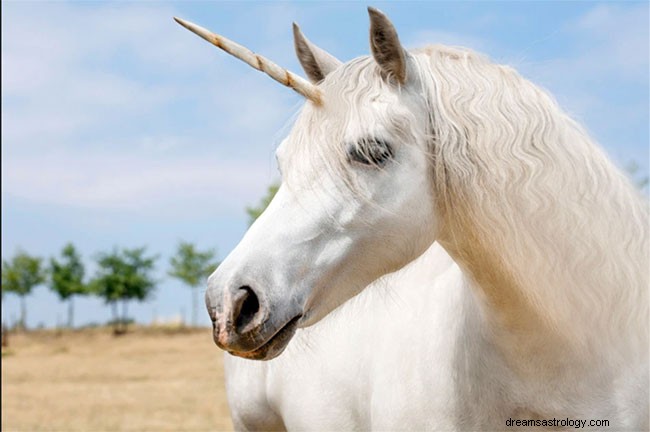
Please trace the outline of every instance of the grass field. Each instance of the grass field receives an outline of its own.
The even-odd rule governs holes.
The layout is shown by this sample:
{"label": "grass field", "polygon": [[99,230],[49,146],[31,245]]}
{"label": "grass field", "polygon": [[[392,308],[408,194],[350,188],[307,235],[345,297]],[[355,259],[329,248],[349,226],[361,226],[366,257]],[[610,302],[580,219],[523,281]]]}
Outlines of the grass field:
{"label": "grass field", "polygon": [[160,329],[138,328],[125,335],[114,337],[109,329],[99,328],[80,331],[42,331],[10,335],[10,346],[2,353],[2,431],[197,431],[232,430],[223,382],[223,353],[213,344],[209,329]]}

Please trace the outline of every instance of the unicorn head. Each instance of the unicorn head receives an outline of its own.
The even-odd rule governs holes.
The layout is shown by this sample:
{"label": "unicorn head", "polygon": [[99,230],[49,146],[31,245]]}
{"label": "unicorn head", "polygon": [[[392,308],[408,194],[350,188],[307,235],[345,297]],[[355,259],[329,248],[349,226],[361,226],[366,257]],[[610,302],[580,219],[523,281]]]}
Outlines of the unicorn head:
{"label": "unicorn head", "polygon": [[[519,329],[529,328],[538,334],[554,331],[584,313],[584,326],[571,326],[574,333],[591,330],[592,313],[570,297],[601,284],[600,297],[616,296],[614,288],[623,284],[640,287],[648,272],[639,269],[607,275],[575,249],[574,244],[588,245],[602,262],[614,262],[627,252],[610,245],[612,236],[624,236],[640,255],[648,237],[637,236],[634,229],[614,234],[606,208],[615,209],[634,201],[631,190],[584,134],[546,94],[506,67],[494,65],[472,52],[435,46],[408,53],[402,46],[394,27],[384,14],[370,7],[370,55],[344,64],[309,41],[294,24],[295,49],[309,82],[228,40],[192,24],[177,19],[184,26],[308,98],[288,137],[279,145],[276,154],[282,177],[281,187],[267,209],[209,279],[206,300],[217,345],[235,355],[253,359],[272,359],[284,350],[297,328],[312,325],[382,275],[401,269],[438,240],[481,289],[504,325]],[[635,210],[634,223],[638,227],[645,210]],[[549,205],[562,190],[562,203]],[[574,243],[567,243],[566,231],[574,235]],[[584,172],[576,174],[575,166],[584,166]],[[574,212],[578,201],[585,207]]]}
{"label": "unicorn head", "polygon": [[[436,223],[427,149],[429,137],[427,108],[409,54],[403,49],[393,26],[383,13],[370,7],[370,36],[372,56],[359,58],[346,64],[311,43],[294,23],[294,36],[297,55],[311,83],[307,83],[264,58],[238,46],[228,52],[246,53],[238,56],[259,70],[276,71],[273,78],[294,88],[308,99],[288,137],[281,143],[276,153],[283,183],[271,204],[245,235],[240,243],[209,278],[206,303],[214,325],[214,340],[221,348],[246,358],[269,359],[281,353],[297,328],[315,323],[377,278],[402,267],[422,253],[434,241]],[[237,45],[224,38],[177,19],[183,25],[219,47]]]}

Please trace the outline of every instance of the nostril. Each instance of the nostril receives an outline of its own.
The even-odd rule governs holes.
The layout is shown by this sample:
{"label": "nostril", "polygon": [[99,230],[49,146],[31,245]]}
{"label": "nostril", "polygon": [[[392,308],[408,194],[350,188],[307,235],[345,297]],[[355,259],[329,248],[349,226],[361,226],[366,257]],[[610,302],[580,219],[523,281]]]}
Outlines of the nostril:
{"label": "nostril", "polygon": [[252,289],[248,286],[240,287],[240,290],[244,290],[245,294],[243,297],[243,303],[241,304],[241,308],[235,322],[235,327],[238,332],[253,320],[258,311],[260,306],[258,297]]}

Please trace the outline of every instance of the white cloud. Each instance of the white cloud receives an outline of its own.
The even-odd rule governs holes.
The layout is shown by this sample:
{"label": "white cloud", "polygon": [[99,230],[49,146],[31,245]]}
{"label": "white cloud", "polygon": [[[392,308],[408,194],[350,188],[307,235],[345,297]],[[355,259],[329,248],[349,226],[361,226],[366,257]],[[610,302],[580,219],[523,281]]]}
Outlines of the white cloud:
{"label": "white cloud", "polygon": [[[169,5],[125,4],[112,5],[46,4],[3,4],[2,52],[3,120],[2,141],[2,193],[32,202],[91,208],[135,209],[156,211],[176,203],[241,213],[244,205],[256,202],[260,193],[275,176],[272,149],[279,139],[273,135],[283,124],[297,98],[258,72],[248,69],[177,25],[171,18],[179,13]],[[272,48],[274,39],[266,39],[266,44]]]}
{"label": "white cloud", "polygon": [[220,160],[200,158],[188,158],[169,160],[154,159],[147,161],[137,157],[103,154],[81,155],[60,153],[48,156],[36,155],[32,157],[18,158],[3,169],[3,192],[28,201],[86,208],[136,210],[143,212],[151,212],[176,208],[182,213],[183,207],[195,209],[200,208],[212,212],[241,213],[243,206],[258,201],[259,185],[267,184],[272,173],[272,165],[245,160]]}
{"label": "white cloud", "polygon": [[539,63],[525,63],[520,66],[541,78],[567,88],[575,86],[591,86],[595,82],[601,83],[609,78],[618,81],[630,81],[643,84],[647,83],[649,62],[648,17],[647,4],[622,8],[615,5],[599,5],[574,22],[568,24],[562,31],[563,44],[568,46],[567,55]]}
{"label": "white cloud", "polygon": [[592,46],[585,66],[597,69],[607,73],[621,75],[627,78],[647,82],[649,61],[649,44],[648,9],[647,4],[640,4],[636,6],[622,8],[614,4],[603,4],[597,6],[577,21],[573,31],[581,40],[583,45],[588,44]]}
{"label": "white cloud", "polygon": [[89,72],[76,75],[72,74],[51,84],[48,90],[40,90],[32,96],[24,95],[16,96],[19,100],[9,104],[2,114],[5,127],[2,132],[3,141],[23,146],[24,150],[38,150],[43,146],[50,147],[55,143],[60,143],[79,133],[84,132],[96,127],[131,120],[127,117],[158,109],[174,99],[176,91],[173,87],[152,85],[115,74],[100,72]]}
{"label": "white cloud", "polygon": [[172,20],[173,10],[168,7],[125,6],[75,7],[69,4],[11,4],[3,6],[2,71],[3,103],[3,140],[26,149],[39,149],[42,143],[69,140],[71,134],[100,125],[129,120],[125,116],[156,110],[173,100],[178,90],[171,82],[160,79],[160,75],[195,71],[205,66],[207,60],[197,45],[186,43],[184,35]]}

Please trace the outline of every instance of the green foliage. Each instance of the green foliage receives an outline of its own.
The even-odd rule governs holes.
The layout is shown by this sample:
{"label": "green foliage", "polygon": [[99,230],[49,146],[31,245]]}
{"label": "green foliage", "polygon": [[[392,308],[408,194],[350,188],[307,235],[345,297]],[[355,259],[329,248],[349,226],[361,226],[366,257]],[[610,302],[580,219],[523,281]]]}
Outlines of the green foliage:
{"label": "green foliage", "polygon": [[632,180],[639,190],[644,191],[646,190],[650,182],[650,178],[647,174],[645,175],[641,172],[640,167],[637,162],[633,161],[626,166],[626,170],[628,174]]}
{"label": "green foliage", "polygon": [[46,276],[46,271],[41,267],[42,259],[37,257],[33,257],[19,250],[10,262],[2,260],[2,273],[1,277],[2,283],[1,287],[3,297],[5,292],[12,292],[20,296],[21,302],[21,310],[19,326],[25,329],[26,325],[26,311],[25,296],[31,293],[32,289],[36,286],[45,282]]}
{"label": "green foliage", "polygon": [[50,258],[50,288],[59,295],[62,300],[68,300],[68,327],[73,327],[74,308],[73,299],[73,295],[80,295],[89,294],[89,287],[83,283],[85,271],[82,261],[73,244],[69,243],[63,248],[61,255],[62,259],[60,262],[55,258]]}
{"label": "green foliage", "polygon": [[249,217],[249,226],[252,225],[255,221],[263,212],[268,206],[278,190],[280,185],[276,183],[274,183],[267,188],[267,193],[261,200],[257,207],[247,207],[246,211]]}
{"label": "green foliage", "polygon": [[154,267],[157,256],[145,257],[145,247],[134,249],[124,249],[120,251],[116,249],[109,253],[100,254],[97,259],[98,269],[96,277],[90,282],[92,292],[104,298],[108,304],[120,300],[136,299],[140,301],[145,300],[152,292],[155,286],[155,282],[150,274]]}
{"label": "green foliage", "polygon": [[59,295],[62,300],[66,300],[72,296],[78,294],[86,294],[88,291],[87,287],[83,282],[85,271],[82,261],[74,246],[69,242],[63,249],[61,255],[63,260],[59,261],[55,258],[50,258],[50,288]]}
{"label": "green foliage", "polygon": [[171,270],[167,274],[182,281],[187,285],[191,287],[196,287],[204,283],[206,279],[220,263],[214,261],[215,254],[215,250],[209,250],[202,252],[198,251],[193,244],[186,242],[180,242],[177,249],[176,255],[170,259]]}
{"label": "green foliage", "polygon": [[180,242],[178,246],[177,253],[170,260],[171,269],[167,274],[182,281],[192,289],[192,325],[197,326],[197,315],[198,303],[196,287],[206,282],[207,278],[210,274],[220,263],[214,261],[215,254],[215,250],[209,250],[202,252],[198,251],[193,244],[186,242]]}
{"label": "green foliage", "polygon": [[[113,313],[114,333],[117,335],[126,332],[126,327],[128,323],[127,308],[128,301],[134,299],[141,301],[149,297],[155,287],[155,280],[150,276],[158,256],[144,257],[146,248],[116,250],[115,248],[111,253],[100,254],[97,258],[98,269],[97,274],[90,284],[91,292],[100,296],[111,306]],[[118,319],[117,302],[122,301],[122,317]]]}
{"label": "green foliage", "polygon": [[12,292],[20,296],[24,296],[30,294],[33,287],[45,282],[46,274],[43,268],[41,267],[42,259],[37,257],[33,257],[20,250],[9,262],[3,260],[2,267],[2,292]]}

